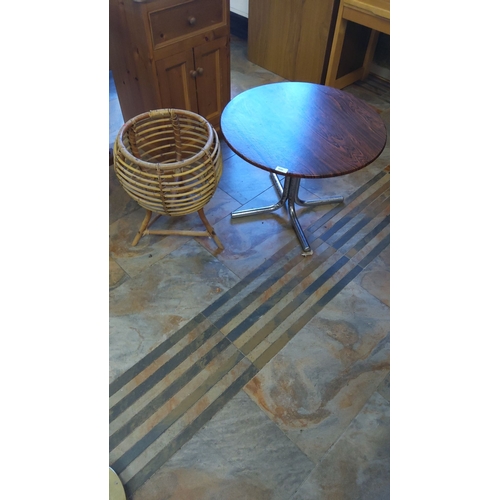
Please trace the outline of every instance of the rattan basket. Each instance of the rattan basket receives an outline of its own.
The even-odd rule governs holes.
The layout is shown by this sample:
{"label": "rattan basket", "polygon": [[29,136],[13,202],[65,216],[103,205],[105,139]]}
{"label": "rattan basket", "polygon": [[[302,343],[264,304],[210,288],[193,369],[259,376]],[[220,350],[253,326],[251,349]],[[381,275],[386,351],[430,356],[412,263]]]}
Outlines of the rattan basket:
{"label": "rattan basket", "polygon": [[[141,114],[127,121],[119,131],[114,146],[114,169],[120,183],[126,192],[142,207],[146,210],[146,216],[132,244],[136,245],[144,234],[211,236],[222,250],[223,246],[205,216],[203,208],[214,194],[222,173],[222,159],[218,135],[208,121],[199,115],[190,111],[175,109],[160,109]],[[194,212],[198,213],[208,231],[152,230],[148,228],[161,216],[183,216]],[[159,214],[151,221],[152,213]]]}

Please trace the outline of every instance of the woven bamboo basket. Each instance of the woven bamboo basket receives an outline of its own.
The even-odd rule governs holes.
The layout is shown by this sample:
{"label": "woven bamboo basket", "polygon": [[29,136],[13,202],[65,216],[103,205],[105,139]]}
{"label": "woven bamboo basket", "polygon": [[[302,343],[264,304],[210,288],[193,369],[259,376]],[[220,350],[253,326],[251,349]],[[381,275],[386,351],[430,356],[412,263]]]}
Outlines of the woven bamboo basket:
{"label": "woven bamboo basket", "polygon": [[[214,194],[222,173],[222,158],[219,140],[216,132],[206,119],[190,111],[175,109],[160,109],[141,114],[127,121],[120,130],[114,144],[114,169],[120,183],[126,192],[142,207],[146,210],[146,216],[132,244],[136,245],[141,237],[145,234],[207,236],[212,237],[218,246],[224,249],[202,210]],[[207,230],[203,231],[161,230],[150,230],[150,226],[161,216],[182,216],[197,211]],[[151,220],[152,213],[158,214]]]}

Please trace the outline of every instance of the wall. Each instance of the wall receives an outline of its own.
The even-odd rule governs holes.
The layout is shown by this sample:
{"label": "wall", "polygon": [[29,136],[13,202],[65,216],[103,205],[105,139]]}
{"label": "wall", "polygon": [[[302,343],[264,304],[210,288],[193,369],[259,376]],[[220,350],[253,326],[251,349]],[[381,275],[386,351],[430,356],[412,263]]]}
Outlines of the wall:
{"label": "wall", "polygon": [[248,18],[248,1],[250,0],[230,0],[230,10],[235,13],[247,18]]}

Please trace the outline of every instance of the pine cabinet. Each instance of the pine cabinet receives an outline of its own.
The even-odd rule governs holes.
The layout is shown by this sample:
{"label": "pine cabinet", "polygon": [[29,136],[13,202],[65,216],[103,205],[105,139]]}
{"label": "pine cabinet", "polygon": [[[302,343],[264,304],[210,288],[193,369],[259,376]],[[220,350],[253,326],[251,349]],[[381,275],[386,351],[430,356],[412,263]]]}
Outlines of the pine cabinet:
{"label": "pine cabinet", "polygon": [[229,0],[110,0],[110,68],[113,73],[122,112],[125,120],[151,109],[168,108],[186,109],[204,116],[215,128],[219,130],[221,113],[230,98]]}

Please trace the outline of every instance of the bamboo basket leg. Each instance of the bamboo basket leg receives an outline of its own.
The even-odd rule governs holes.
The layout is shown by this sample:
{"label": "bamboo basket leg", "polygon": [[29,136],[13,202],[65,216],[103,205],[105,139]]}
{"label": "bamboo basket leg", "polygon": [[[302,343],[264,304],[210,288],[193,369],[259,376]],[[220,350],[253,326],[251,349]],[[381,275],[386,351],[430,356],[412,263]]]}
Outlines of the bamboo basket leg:
{"label": "bamboo basket leg", "polygon": [[208,232],[211,236],[217,245],[221,250],[224,250],[224,247],[219,239],[216,234],[213,228],[208,221],[204,213],[204,212],[203,208],[198,211],[198,213]]}
{"label": "bamboo basket leg", "polygon": [[147,227],[151,217],[152,213],[150,210],[146,210],[146,215],[141,225],[139,230],[136,235],[132,243],[132,246],[136,246],[138,242],[143,235]]}

